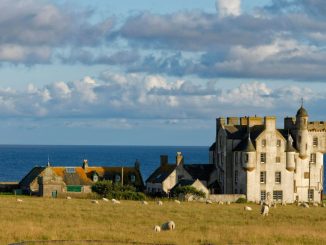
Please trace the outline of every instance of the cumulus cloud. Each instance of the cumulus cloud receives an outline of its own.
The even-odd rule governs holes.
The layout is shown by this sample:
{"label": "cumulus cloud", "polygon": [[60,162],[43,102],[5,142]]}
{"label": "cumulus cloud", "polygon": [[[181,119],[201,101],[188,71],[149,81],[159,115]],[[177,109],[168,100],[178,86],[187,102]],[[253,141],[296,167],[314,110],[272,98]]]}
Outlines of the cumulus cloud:
{"label": "cumulus cloud", "polygon": [[[214,81],[198,82],[176,79],[169,79],[159,76],[146,75],[138,73],[128,74],[122,74],[110,72],[104,72],[97,79],[87,76],[80,80],[67,82],[59,81],[40,87],[30,84],[25,90],[18,90],[11,88],[0,89],[0,113],[2,117],[39,118],[62,118],[74,120],[78,118],[107,119],[123,119],[162,120],[170,124],[177,124],[180,120],[193,119],[213,119],[217,114],[222,115],[233,113],[239,115],[239,111],[248,113],[267,110],[274,111],[296,108],[302,96],[308,104],[326,99],[325,91],[315,91],[305,87],[291,86],[285,86],[273,88],[264,83],[259,82],[245,83],[237,87],[226,89],[219,88],[219,83]],[[124,123],[124,127],[129,127],[128,123]],[[110,121],[114,123],[119,121]]]}
{"label": "cumulus cloud", "polygon": [[223,18],[227,16],[236,16],[240,15],[241,11],[241,1],[239,0],[216,0],[216,8],[220,18]]}

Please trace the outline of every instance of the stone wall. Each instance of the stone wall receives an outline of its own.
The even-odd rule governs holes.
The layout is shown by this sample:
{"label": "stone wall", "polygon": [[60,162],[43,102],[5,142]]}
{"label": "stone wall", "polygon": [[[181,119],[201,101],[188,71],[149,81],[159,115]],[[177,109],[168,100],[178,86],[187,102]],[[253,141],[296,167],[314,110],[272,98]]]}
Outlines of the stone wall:
{"label": "stone wall", "polygon": [[217,195],[209,195],[209,199],[213,201],[214,202],[222,201],[223,202],[235,202],[240,198],[246,198],[246,195],[240,194],[221,194]]}

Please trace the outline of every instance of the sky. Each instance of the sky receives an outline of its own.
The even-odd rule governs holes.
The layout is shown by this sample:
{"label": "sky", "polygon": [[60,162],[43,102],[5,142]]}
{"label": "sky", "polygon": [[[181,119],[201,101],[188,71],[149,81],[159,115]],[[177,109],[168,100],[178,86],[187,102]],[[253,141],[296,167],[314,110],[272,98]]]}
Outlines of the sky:
{"label": "sky", "polygon": [[208,146],[215,140],[215,121],[217,117],[257,115],[261,116],[274,115],[278,117],[278,127],[283,127],[283,116],[294,116],[303,99],[311,120],[325,120],[326,88],[325,84],[326,38],[326,6],[322,0],[169,0],[165,1],[149,0],[95,0],[91,1],[75,0],[1,0],[0,5],[2,12],[0,19],[0,120],[0,144],[62,144],[105,145],[196,145]]}

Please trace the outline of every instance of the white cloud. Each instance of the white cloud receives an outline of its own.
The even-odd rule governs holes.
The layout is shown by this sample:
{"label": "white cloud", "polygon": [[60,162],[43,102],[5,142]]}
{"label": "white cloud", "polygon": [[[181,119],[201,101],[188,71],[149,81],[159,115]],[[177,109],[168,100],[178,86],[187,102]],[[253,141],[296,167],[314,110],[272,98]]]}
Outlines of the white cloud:
{"label": "white cloud", "polygon": [[223,18],[229,16],[239,16],[241,13],[241,0],[216,0],[216,7],[220,18]]}

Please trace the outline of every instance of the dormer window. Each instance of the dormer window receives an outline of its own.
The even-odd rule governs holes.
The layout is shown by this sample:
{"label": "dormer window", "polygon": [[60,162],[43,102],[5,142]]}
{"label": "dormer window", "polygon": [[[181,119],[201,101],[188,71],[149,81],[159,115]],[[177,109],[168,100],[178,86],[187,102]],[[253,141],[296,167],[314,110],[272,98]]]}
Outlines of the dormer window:
{"label": "dormer window", "polygon": [[97,182],[99,179],[97,174],[94,174],[93,177],[93,182]]}
{"label": "dormer window", "polygon": [[121,180],[121,178],[119,174],[118,174],[116,175],[115,176],[115,182],[120,182]]}
{"label": "dormer window", "polygon": [[133,183],[135,183],[136,179],[136,176],[133,174],[131,174],[130,177],[130,181]]}

